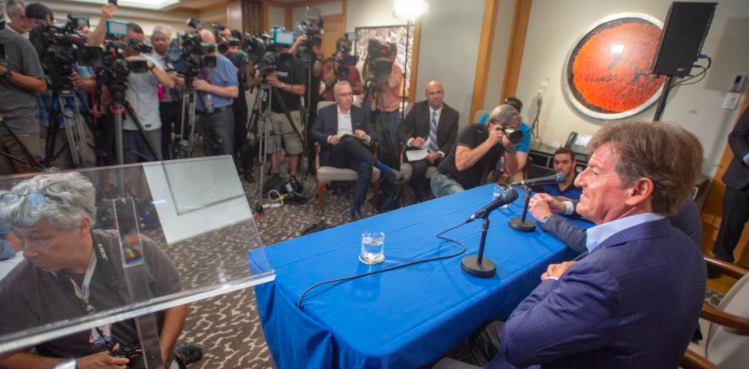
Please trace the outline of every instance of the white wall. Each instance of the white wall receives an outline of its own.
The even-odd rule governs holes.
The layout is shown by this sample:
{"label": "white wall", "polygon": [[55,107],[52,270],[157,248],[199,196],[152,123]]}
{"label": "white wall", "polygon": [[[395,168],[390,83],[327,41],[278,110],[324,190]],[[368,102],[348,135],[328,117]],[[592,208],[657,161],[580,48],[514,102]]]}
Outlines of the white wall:
{"label": "white wall", "polygon": [[[343,10],[342,3],[343,2],[337,1],[336,2],[324,3],[315,5],[311,7],[320,10],[322,16],[342,14]],[[296,7],[292,9],[292,21],[295,22],[305,18],[306,6]]]}
{"label": "white wall", "polygon": [[484,6],[484,1],[476,0],[457,3],[450,0],[430,0],[429,5],[429,10],[422,20],[419,61],[416,88],[414,92],[416,96],[416,101],[425,100],[424,91],[428,82],[435,79],[442,82],[446,92],[445,102],[460,113],[460,125],[468,124],[473,88],[473,82],[477,63]]}
{"label": "white wall", "polygon": [[510,42],[510,36],[512,25],[515,5],[515,1],[499,1],[499,5],[495,28],[488,78],[484,102],[481,110],[491,110],[499,104],[507,58],[507,53]]}
{"label": "white wall", "polygon": [[[285,9],[281,7],[269,6],[269,14],[268,18],[269,22],[269,28],[276,26],[285,27]],[[271,31],[270,30],[265,31]]]}
{"label": "white wall", "polygon": [[[562,2],[554,0],[535,0],[532,6],[517,96],[529,106],[543,78],[549,78],[550,82],[545,95],[544,105],[541,112],[540,133],[542,141],[564,142],[571,131],[590,135],[596,132],[602,121],[586,117],[576,111],[563,97],[561,76],[566,55],[577,37],[596,21],[609,15],[624,12],[642,12],[664,20],[671,0],[632,0],[624,2],[615,0],[566,0]],[[729,90],[732,77],[737,74],[749,75],[749,2],[745,0],[721,0],[702,51],[713,58],[713,66],[703,82],[673,90],[662,120],[676,122],[699,137],[704,148],[706,160],[702,171],[710,175],[714,172],[727,140],[727,135],[737,115],[737,110],[721,110],[722,102]],[[654,106],[631,118],[652,121]]]}
{"label": "white wall", "polygon": [[395,25],[403,25],[407,23],[405,19],[398,19],[393,17],[391,2],[379,0],[349,0],[347,3],[346,26],[346,32],[354,32],[356,27],[388,26]]}

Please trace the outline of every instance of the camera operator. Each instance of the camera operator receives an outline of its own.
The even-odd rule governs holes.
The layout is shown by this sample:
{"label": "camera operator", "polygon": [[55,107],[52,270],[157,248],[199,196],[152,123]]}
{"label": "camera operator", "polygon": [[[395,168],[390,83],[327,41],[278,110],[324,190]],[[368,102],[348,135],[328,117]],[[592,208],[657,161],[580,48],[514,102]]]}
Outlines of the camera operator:
{"label": "camera operator", "polygon": [[[3,46],[5,51],[5,59],[0,65],[0,109],[0,113],[3,117],[4,125],[0,127],[0,151],[25,160],[29,160],[24,147],[35,157],[42,157],[42,145],[39,136],[39,127],[35,116],[36,108],[35,94],[46,91],[47,85],[39,58],[34,48],[27,39],[5,27],[0,32],[0,42]],[[0,175],[5,175],[17,172],[27,172],[32,169],[17,161],[12,161],[3,155],[0,159]],[[5,127],[6,125],[18,138],[20,143],[15,140]]]}
{"label": "camera operator", "polygon": [[351,84],[354,95],[361,95],[363,92],[363,86],[360,72],[356,66],[341,66],[340,61],[350,52],[351,48],[350,42],[345,38],[339,38],[336,42],[336,53],[324,64],[322,72],[323,76],[323,81],[326,86],[323,97],[323,101],[335,101],[333,88],[338,81],[346,80]]}
{"label": "camera operator", "polygon": [[175,86],[174,78],[162,69],[158,63],[148,55],[144,55],[131,44],[131,38],[142,43],[146,40],[142,27],[135,23],[130,23],[127,36],[122,40],[130,45],[125,52],[126,61],[146,61],[149,72],[145,73],[129,73],[127,83],[126,100],[132,107],[133,112],[143,126],[146,137],[156,151],[156,157],[153,155],[133,119],[126,119],[123,125],[123,135],[124,163],[138,163],[140,158],[146,161],[154,161],[162,157],[161,148],[161,120],[159,112],[158,86],[160,85],[168,89]]}
{"label": "camera operator", "polygon": [[[270,138],[267,143],[267,150],[271,155],[272,176],[266,188],[274,188],[281,187],[282,183],[279,173],[281,144],[290,158],[290,182],[295,191],[299,192],[302,188],[296,177],[300,161],[300,157],[304,150],[304,144],[297,132],[304,134],[305,130],[301,122],[300,107],[300,97],[304,95],[306,90],[306,71],[300,60],[291,54],[286,54],[287,57],[279,57],[278,66],[276,72],[268,74],[267,81],[276,88],[281,98],[281,102],[277,99],[276,95],[272,93],[272,106],[271,119],[273,126],[273,131],[276,135]],[[288,53],[289,46],[281,44],[276,44],[276,49],[279,54]],[[282,101],[289,112],[296,130],[290,124],[282,108]]]}
{"label": "camera operator", "polygon": [[388,129],[394,155],[398,154],[398,140],[399,118],[400,117],[399,108],[402,101],[401,94],[401,84],[403,80],[403,71],[395,62],[397,52],[397,48],[395,44],[389,42],[389,48],[392,54],[388,57],[376,58],[375,61],[387,61],[392,62],[392,69],[389,74],[381,75],[378,80],[380,98],[376,102],[377,113],[383,117]]}
{"label": "camera operator", "polygon": [[21,0],[8,0],[5,5],[5,10],[11,22],[7,24],[7,30],[11,31],[23,36],[27,36],[27,32],[34,26],[34,23],[29,21],[26,16],[26,3]]}
{"label": "camera operator", "polygon": [[[242,53],[242,42],[241,38],[232,37],[226,40],[226,51],[222,54],[229,59],[235,67],[238,83],[239,92],[238,97],[234,99],[232,105],[234,117],[234,143],[232,152],[236,163],[241,163],[242,148],[245,146],[247,138],[247,131],[246,126],[249,113],[245,92],[249,90],[249,86],[246,75],[248,59],[246,55]],[[248,180],[252,177],[251,173],[243,173]],[[232,31],[232,36],[242,36],[237,32]]]}
{"label": "camera operator", "polygon": [[[181,91],[176,85],[175,88],[162,88],[159,95],[160,99],[159,105],[161,122],[161,149],[164,161],[171,159],[171,147],[173,127],[178,127],[181,121],[181,101],[182,103]],[[157,62],[159,66],[166,70],[168,67],[168,61],[167,59],[170,48],[170,43],[172,32],[171,28],[167,25],[159,24],[154,27],[151,42],[153,50],[150,56]]]}
{"label": "camera operator", "polygon": [[[210,51],[205,54],[211,56],[216,56],[216,66],[212,68],[205,67],[201,69],[200,73],[194,81],[192,86],[198,91],[197,110],[199,115],[198,128],[203,137],[205,155],[228,155],[233,152],[234,142],[234,117],[232,108],[233,100],[239,96],[239,90],[236,70],[230,60],[214,51]],[[216,43],[213,33],[207,30],[201,30],[200,33],[203,43]]]}

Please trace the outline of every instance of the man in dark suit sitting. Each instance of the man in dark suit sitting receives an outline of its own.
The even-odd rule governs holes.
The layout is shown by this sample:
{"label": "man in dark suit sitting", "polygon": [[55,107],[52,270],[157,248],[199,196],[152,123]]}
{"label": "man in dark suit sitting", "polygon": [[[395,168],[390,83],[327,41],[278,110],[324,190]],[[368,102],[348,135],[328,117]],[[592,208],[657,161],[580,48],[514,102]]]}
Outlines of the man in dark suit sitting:
{"label": "man in dark suit sitting", "polygon": [[365,112],[360,108],[352,105],[353,101],[353,95],[351,85],[346,81],[339,81],[334,88],[334,94],[337,104],[320,109],[310,133],[312,139],[320,143],[321,147],[320,156],[320,166],[354,169],[358,174],[351,214],[352,220],[357,220],[361,218],[360,208],[365,201],[372,174],[372,167],[376,167],[389,179],[398,185],[407,180],[406,175],[395,170],[378,161],[372,152],[374,131],[370,123],[365,120]]}
{"label": "man in dark suit sitting", "polygon": [[421,149],[426,149],[429,153],[425,159],[413,161],[408,161],[412,164],[413,172],[411,178],[411,183],[417,202],[422,202],[428,192],[428,183],[426,179],[426,172],[429,166],[438,166],[442,158],[449,153],[457,138],[459,123],[459,113],[443,102],[444,94],[444,89],[441,83],[435,80],[428,83],[426,89],[426,101],[416,102],[399,128],[399,141],[406,143],[406,150]]}
{"label": "man in dark suit sitting", "polygon": [[597,225],[587,231],[586,251],[573,261],[551,265],[541,277],[541,283],[513,312],[505,323],[492,322],[477,336],[472,354],[476,364],[493,368],[656,368],[677,369],[695,329],[703,302],[706,280],[706,266],[700,250],[686,235],[670,225],[666,217],[674,215],[689,195],[701,170],[703,158],[701,145],[694,135],[675,125],[657,122],[618,122],[605,124],[591,140],[589,147],[593,153],[588,168],[578,175],[575,184],[583,189],[577,211]]}

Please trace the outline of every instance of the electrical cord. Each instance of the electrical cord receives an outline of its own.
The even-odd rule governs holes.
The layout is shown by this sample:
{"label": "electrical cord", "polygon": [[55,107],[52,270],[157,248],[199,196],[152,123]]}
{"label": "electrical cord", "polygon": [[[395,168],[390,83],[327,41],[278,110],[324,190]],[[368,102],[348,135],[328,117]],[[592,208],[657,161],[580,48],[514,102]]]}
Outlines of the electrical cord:
{"label": "electrical cord", "polygon": [[362,274],[327,281],[316,284],[306,290],[300,297],[297,304],[297,308],[301,309],[303,299],[307,293],[320,286],[327,284],[352,280],[371,275],[385,272],[409,266],[432,261],[447,259],[462,255],[466,251],[466,247],[462,242],[442,236],[444,234],[460,227],[468,223],[467,221],[448,229],[436,235],[437,238],[455,243],[461,246],[461,250],[454,254],[409,262]]}
{"label": "electrical cord", "polygon": [[[707,71],[711,68],[712,61],[710,57],[705,55],[700,55],[708,60],[707,66],[703,66],[695,64],[693,67],[697,68],[701,68],[702,70],[701,72],[684,79],[672,85],[671,88],[672,89],[679,86],[690,85],[698,83],[703,80],[706,76]],[[692,80],[696,78],[700,78],[693,82],[685,83]]]}

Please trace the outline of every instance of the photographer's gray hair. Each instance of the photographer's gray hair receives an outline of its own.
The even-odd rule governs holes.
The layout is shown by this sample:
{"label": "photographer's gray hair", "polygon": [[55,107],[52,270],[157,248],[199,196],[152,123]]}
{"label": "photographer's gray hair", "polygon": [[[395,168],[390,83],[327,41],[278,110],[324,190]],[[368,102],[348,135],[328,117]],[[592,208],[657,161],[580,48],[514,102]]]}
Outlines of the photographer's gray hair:
{"label": "photographer's gray hair", "polygon": [[503,104],[494,109],[491,113],[488,122],[495,124],[507,124],[514,121],[522,121],[522,118],[515,108],[507,104]]}
{"label": "photographer's gray hair", "polygon": [[16,185],[9,191],[0,191],[0,219],[12,226],[22,228],[31,227],[41,220],[46,220],[49,224],[62,229],[71,230],[79,226],[82,218],[88,215],[93,229],[97,210],[95,205],[96,191],[89,179],[77,172],[57,173],[44,174],[31,178]]}

